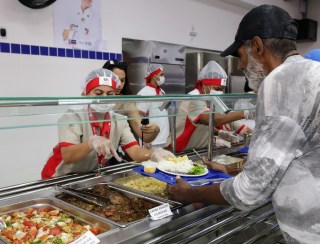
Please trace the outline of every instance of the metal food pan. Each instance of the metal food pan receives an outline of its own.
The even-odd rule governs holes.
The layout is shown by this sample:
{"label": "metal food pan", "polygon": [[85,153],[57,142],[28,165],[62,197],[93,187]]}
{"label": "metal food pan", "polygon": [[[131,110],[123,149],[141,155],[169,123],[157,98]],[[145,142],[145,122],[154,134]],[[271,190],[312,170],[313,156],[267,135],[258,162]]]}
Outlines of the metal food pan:
{"label": "metal food pan", "polygon": [[116,179],[111,182],[110,181],[110,185],[113,185],[122,189],[133,192],[156,199],[160,201],[166,202],[169,203],[169,204],[172,209],[175,208],[180,207],[182,204],[178,202],[170,200],[167,194],[163,196],[161,195],[153,194],[153,193],[137,189],[132,188],[124,185],[133,181],[146,178],[149,178],[154,179],[151,177],[144,176],[140,174],[135,174],[137,175],[132,175],[125,177]]}
{"label": "metal food pan", "polygon": [[[95,218],[93,215],[89,215],[82,211],[78,211],[78,210],[68,205],[56,200],[56,199],[48,197],[49,198],[41,198],[24,201],[17,203],[0,207],[0,215],[14,213],[12,212],[21,211],[31,208],[37,209],[41,207],[48,207],[48,208],[62,211],[68,214],[74,218],[77,222],[83,225],[89,225],[100,229],[100,233],[98,236],[103,234],[109,231],[117,229],[117,226],[100,220],[99,218]],[[0,236],[0,242],[9,243],[5,239]]]}
{"label": "metal food pan", "polygon": [[[118,186],[108,183],[97,183],[90,186],[87,185],[86,187],[76,188],[79,190],[91,190],[93,185],[106,185],[112,189],[117,191],[125,196],[129,198],[140,198],[151,202],[158,206],[167,202],[144,195],[118,187]],[[129,222],[123,222],[119,221],[119,222],[114,221],[109,218],[101,216],[91,212],[89,212],[89,213],[103,221],[105,221],[114,225],[121,227],[126,227],[133,224],[140,222],[149,218],[149,215],[141,219]],[[67,204],[74,207],[75,208],[80,208],[71,204],[72,203],[65,202]],[[57,199],[60,201],[65,201],[62,199]],[[56,195],[56,197],[61,194],[62,193],[60,193]],[[78,200],[82,202],[79,198]],[[87,210],[82,210],[85,211]]]}

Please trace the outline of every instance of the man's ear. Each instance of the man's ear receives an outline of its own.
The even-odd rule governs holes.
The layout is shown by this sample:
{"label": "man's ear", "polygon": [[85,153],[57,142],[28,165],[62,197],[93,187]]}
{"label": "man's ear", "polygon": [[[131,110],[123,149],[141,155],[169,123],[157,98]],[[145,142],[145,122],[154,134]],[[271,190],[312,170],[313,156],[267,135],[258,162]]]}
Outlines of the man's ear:
{"label": "man's ear", "polygon": [[255,36],[254,38],[253,36],[252,43],[252,52],[254,57],[259,58],[262,56],[264,51],[264,47],[263,42],[261,38],[257,36]]}

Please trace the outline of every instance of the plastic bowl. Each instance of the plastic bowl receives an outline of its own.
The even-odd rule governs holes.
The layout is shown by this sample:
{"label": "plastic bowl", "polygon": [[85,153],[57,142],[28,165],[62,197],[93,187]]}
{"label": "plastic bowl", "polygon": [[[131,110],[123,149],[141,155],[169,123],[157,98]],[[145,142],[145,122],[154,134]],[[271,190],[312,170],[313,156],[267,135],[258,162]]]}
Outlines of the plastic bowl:
{"label": "plastic bowl", "polygon": [[157,163],[156,162],[148,161],[144,161],[146,162],[142,162],[142,164],[144,167],[144,172],[150,174],[154,174],[156,170],[157,166]]}

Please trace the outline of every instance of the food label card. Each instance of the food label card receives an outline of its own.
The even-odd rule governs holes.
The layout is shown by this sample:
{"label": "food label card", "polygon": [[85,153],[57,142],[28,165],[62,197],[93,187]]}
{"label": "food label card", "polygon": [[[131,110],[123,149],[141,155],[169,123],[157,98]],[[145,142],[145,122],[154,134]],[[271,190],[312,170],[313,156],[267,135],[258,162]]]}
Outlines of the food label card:
{"label": "food label card", "polygon": [[154,208],[148,210],[151,216],[151,219],[154,220],[158,220],[164,218],[168,216],[173,215],[173,213],[171,211],[168,203],[161,205]]}
{"label": "food label card", "polygon": [[100,242],[100,241],[91,231],[87,231],[86,233],[70,244],[95,244]]}

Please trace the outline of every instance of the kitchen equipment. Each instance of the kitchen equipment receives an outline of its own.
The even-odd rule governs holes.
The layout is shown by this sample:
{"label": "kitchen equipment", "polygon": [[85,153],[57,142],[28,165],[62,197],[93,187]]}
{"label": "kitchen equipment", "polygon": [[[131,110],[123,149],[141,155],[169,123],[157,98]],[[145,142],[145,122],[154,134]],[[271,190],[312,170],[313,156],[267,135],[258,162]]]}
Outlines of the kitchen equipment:
{"label": "kitchen equipment", "polygon": [[148,65],[152,63],[157,64],[161,64],[164,68],[165,83],[160,87],[168,94],[185,94],[185,46],[161,42],[125,39],[122,46],[123,52],[123,59],[128,64],[127,73],[130,94],[135,95],[145,86],[145,79]]}

